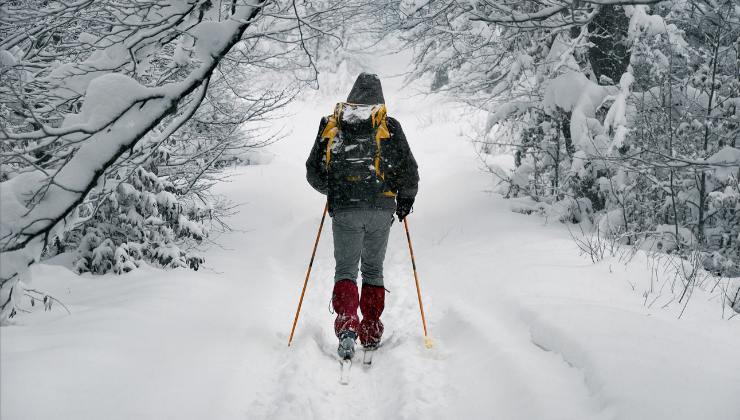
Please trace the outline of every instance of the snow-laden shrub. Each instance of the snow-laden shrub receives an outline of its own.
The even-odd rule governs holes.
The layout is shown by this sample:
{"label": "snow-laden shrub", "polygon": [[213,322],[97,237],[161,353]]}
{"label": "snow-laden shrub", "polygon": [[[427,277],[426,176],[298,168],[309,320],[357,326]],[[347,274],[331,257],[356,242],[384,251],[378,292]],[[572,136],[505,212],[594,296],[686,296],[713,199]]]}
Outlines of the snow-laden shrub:
{"label": "snow-laden shrub", "polygon": [[204,240],[208,235],[208,230],[203,221],[211,217],[211,208],[196,205],[186,197],[178,196],[171,183],[144,167],[137,167],[128,179],[119,182],[113,191],[101,195],[96,207],[89,206],[81,212],[88,211],[87,220],[78,228],[66,235],[62,248],[76,248],[77,256],[73,267],[80,273],[104,274],[110,272],[121,274],[137,268],[143,260],[157,266],[168,268],[188,267],[197,270],[204,260],[187,249]]}
{"label": "snow-laden shrub", "polygon": [[[718,177],[718,189],[709,193],[707,201],[709,212],[712,216],[710,220],[711,224],[706,231],[708,249],[711,253],[705,260],[705,269],[717,274],[732,277],[740,277],[740,186],[737,175],[729,175],[723,183]],[[740,166],[740,157],[737,162]]]}
{"label": "snow-laden shrub", "polygon": [[512,212],[529,215],[532,214],[542,215],[543,216],[547,214],[549,207],[549,205],[543,202],[536,202],[526,199],[526,201],[518,200],[512,201],[509,207]]}
{"label": "snow-laden shrub", "polygon": [[565,223],[579,223],[590,219],[593,212],[592,203],[588,198],[584,197],[575,198],[567,197],[554,203],[553,203],[548,212],[549,216],[554,218],[559,221]]}
{"label": "snow-laden shrub", "polygon": [[696,246],[696,238],[689,229],[680,227],[678,228],[674,225],[668,225],[665,224],[656,226],[655,232],[645,232],[644,237],[639,242],[639,248],[648,252],[663,252],[670,253],[682,248],[688,248]]}

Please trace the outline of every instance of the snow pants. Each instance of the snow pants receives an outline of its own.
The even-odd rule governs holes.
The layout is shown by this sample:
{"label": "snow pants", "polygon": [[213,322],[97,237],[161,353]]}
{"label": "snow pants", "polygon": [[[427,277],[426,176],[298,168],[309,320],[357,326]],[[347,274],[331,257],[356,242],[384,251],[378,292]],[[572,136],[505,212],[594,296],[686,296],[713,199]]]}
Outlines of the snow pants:
{"label": "snow pants", "polygon": [[332,220],[334,247],[334,254],[336,264],[334,282],[347,279],[357,282],[358,264],[362,275],[362,284],[383,287],[383,264],[386,252],[390,229],[393,219],[393,212],[388,210],[373,209],[339,210],[334,213]]}

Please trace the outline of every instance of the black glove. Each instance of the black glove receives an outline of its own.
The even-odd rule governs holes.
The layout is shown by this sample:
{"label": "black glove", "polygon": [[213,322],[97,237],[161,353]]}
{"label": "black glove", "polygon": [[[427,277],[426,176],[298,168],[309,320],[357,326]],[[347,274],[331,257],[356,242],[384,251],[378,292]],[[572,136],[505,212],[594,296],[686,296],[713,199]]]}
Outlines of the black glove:
{"label": "black glove", "polygon": [[412,212],[412,208],[415,200],[413,197],[397,197],[396,200],[397,203],[396,208],[396,214],[398,217],[399,221],[403,221],[406,216]]}

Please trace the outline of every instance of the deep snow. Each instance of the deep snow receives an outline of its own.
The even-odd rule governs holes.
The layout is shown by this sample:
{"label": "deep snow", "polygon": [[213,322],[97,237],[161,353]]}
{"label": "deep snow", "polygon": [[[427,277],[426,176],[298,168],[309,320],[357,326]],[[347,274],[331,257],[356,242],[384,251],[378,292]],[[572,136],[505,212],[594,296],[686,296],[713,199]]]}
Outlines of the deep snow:
{"label": "deep snow", "polygon": [[410,223],[430,332],[436,345],[425,350],[409,257],[401,224],[393,225],[386,262],[387,306],[383,316],[387,340],[369,371],[354,364],[350,386],[340,386],[329,302],[333,270],[330,222],[325,226],[292,348],[287,347],[288,335],[324,201],[306,182],[304,163],[322,115],[328,114],[351,86],[336,87],[342,96],[314,95],[293,107],[291,136],[268,149],[275,156],[269,163],[233,170],[231,182],[218,186],[219,191],[244,206],[231,222],[236,231],[216,239],[220,245],[206,252],[207,269],[199,271],[143,269],[121,276],[76,276],[61,265],[35,265],[33,287],[53,293],[71,309],[72,316],[60,309],[21,315],[14,326],[2,328],[0,415],[3,419],[166,419],[353,419],[622,419],[626,420],[691,419],[734,420],[740,419],[740,317],[723,321],[720,304],[712,296],[698,291],[681,320],[676,305],[647,307],[639,286],[651,282],[650,268],[639,259],[626,266],[611,258],[594,265],[580,254],[565,227],[557,222],[510,212],[511,203],[490,192],[493,179],[483,171],[465,135],[471,119],[438,99],[401,94],[399,80],[380,68],[390,115],[400,119],[420,167],[421,189]]}

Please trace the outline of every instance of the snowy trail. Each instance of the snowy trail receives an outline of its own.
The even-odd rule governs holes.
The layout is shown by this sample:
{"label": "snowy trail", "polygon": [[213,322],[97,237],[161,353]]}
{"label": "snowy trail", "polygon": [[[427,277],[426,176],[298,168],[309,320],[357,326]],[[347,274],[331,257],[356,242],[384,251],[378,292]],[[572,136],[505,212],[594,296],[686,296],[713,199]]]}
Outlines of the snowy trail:
{"label": "snowy trail", "polygon": [[[417,242],[422,285],[430,313],[432,335],[438,339],[437,348],[428,351],[421,346],[421,325],[405,239],[400,224],[394,224],[385,269],[389,290],[385,318],[390,342],[378,353],[375,365],[368,372],[355,363],[350,387],[338,386],[338,366],[335,355],[336,340],[332,333],[328,303],[333,269],[330,223],[323,235],[293,348],[285,348],[288,324],[274,348],[282,361],[248,410],[252,418],[415,418],[419,416],[442,419],[457,415],[479,418],[482,413],[501,413],[505,418],[518,419],[537,418],[546,419],[601,418],[580,373],[569,366],[559,357],[543,350],[532,343],[527,326],[501,295],[476,299],[479,284],[499,280],[491,274],[499,262],[470,232],[481,228],[478,211],[466,221],[460,219],[460,211],[469,210],[491,199],[480,192],[487,180],[469,163],[470,169],[448,180],[441,179],[461,168],[445,166],[458,164],[454,159],[445,159],[432,165],[437,173],[421,174],[429,183],[451,191],[428,205],[421,197],[418,207],[424,209],[410,219],[412,233]],[[300,214],[306,219],[292,225],[285,225],[277,235],[282,238],[291,261],[306,261],[318,220],[316,209],[321,209],[321,197],[305,197],[314,206],[306,206],[307,213],[290,212],[292,218]],[[301,188],[303,177],[289,178],[279,174],[302,173],[301,160],[290,169],[274,163],[275,170],[255,169],[250,189],[241,182],[233,184],[251,194],[276,182],[281,185],[295,181],[300,184],[283,190],[292,193]],[[298,264],[288,269],[280,266],[280,257],[270,257],[265,265],[275,271],[269,278],[282,282],[295,300],[300,289],[303,266]],[[289,299],[281,318],[289,322],[294,300]],[[490,244],[501,251],[509,241],[505,238]],[[486,234],[502,228],[497,222],[485,228]],[[429,210],[431,222],[425,222],[424,211]],[[421,146],[417,157],[423,162],[424,152]],[[460,186],[461,178],[467,179],[468,188]],[[509,218],[508,209],[498,210]],[[297,246],[297,238],[301,239],[303,247]],[[544,371],[548,380],[542,381]]]}
{"label": "snowy trail", "polygon": [[398,223],[393,224],[386,261],[386,345],[379,350],[369,371],[356,361],[349,386],[340,386],[329,302],[333,273],[331,222],[327,219],[292,348],[287,347],[288,334],[323,206],[323,197],[307,186],[304,165],[320,117],[333,109],[333,99],[298,104],[288,121],[294,133],[269,149],[276,156],[270,163],[237,169],[219,191],[243,206],[230,222],[236,231],[215,239],[220,244],[206,254],[209,271],[166,271],[145,268],[121,277],[79,277],[50,264],[34,267],[36,286],[60,297],[74,314],[36,312],[21,319],[18,326],[0,329],[2,372],[0,418],[149,419],[437,419],[688,420],[693,419],[736,420],[740,415],[736,397],[740,391],[740,323],[720,320],[718,303],[695,300],[685,320],[677,320],[672,311],[644,307],[641,296],[629,285],[650,275],[645,267],[592,264],[580,255],[562,224],[511,212],[507,201],[488,193],[491,180],[478,166],[473,150],[463,137],[466,124],[451,107],[429,99],[402,96],[398,81],[381,72],[391,115],[400,119],[421,169],[421,190],[410,223],[430,331],[437,344],[430,351],[423,347],[419,313],[404,232]]}

